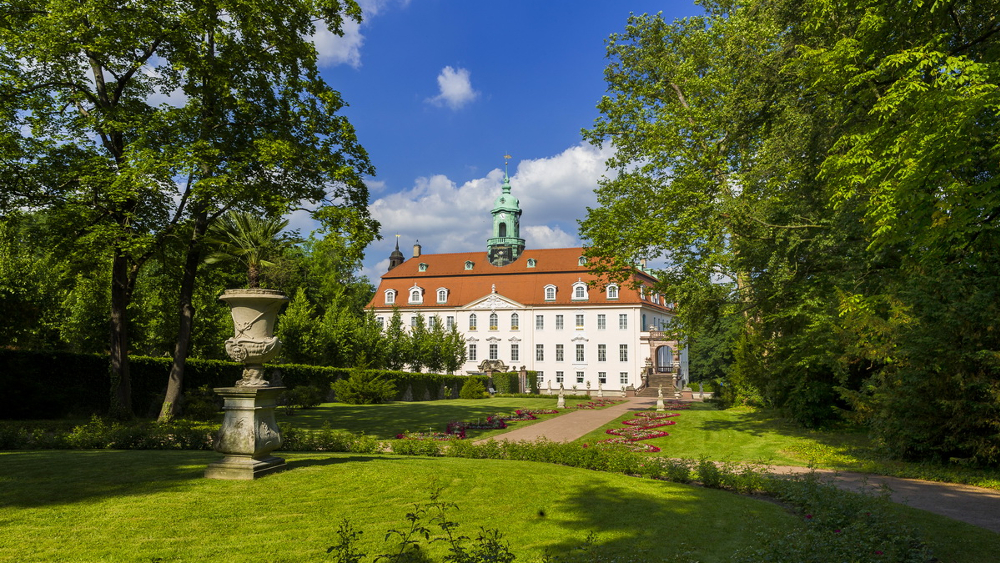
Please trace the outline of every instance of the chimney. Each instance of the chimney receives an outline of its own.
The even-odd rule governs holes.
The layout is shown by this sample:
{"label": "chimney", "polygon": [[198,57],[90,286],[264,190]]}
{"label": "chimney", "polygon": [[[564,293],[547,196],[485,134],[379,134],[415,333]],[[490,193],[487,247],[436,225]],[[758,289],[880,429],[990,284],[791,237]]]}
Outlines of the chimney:
{"label": "chimney", "polygon": [[646,262],[647,262],[645,258],[641,258],[640,261],[641,269],[644,270],[646,269]]}
{"label": "chimney", "polygon": [[417,240],[413,247],[413,257],[416,258],[420,256],[421,254],[421,246]]}

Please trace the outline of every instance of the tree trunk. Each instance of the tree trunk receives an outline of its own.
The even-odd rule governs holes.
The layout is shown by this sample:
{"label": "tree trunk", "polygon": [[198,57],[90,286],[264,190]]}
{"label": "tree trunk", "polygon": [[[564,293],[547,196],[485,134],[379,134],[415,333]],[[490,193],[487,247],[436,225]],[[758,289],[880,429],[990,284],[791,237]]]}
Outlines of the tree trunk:
{"label": "tree trunk", "polygon": [[111,397],[109,416],[121,420],[125,420],[133,418],[128,350],[129,344],[127,310],[129,299],[129,274],[127,257],[117,248],[114,253],[112,268],[110,323],[111,321],[110,360]]}
{"label": "tree trunk", "polygon": [[207,212],[202,205],[202,209],[196,212],[194,227],[187,251],[179,297],[179,326],[167,389],[158,419],[159,422],[168,422],[177,414],[179,401],[183,388],[183,380],[187,357],[189,353],[195,315],[196,311],[193,305],[193,295],[198,266],[201,260],[201,242],[208,225]]}

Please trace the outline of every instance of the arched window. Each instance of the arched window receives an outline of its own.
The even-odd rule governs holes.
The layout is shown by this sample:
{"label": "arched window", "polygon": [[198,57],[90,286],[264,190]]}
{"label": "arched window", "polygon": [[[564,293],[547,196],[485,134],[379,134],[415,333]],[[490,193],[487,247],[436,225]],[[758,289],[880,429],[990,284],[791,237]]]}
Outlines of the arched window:
{"label": "arched window", "polygon": [[607,286],[607,299],[619,299],[618,290],[618,286],[613,284]]}
{"label": "arched window", "polygon": [[498,330],[498,317],[496,313],[491,313],[489,319],[489,324],[490,330]]}
{"label": "arched window", "polygon": [[573,300],[584,300],[588,299],[587,284],[581,281],[579,281],[573,284]]}
{"label": "arched window", "polygon": [[469,319],[469,330],[472,331],[477,330],[477,317],[475,313],[471,313]]}
{"label": "arched window", "polygon": [[444,288],[440,288],[437,292],[437,303],[446,303],[448,298],[448,290]]}
{"label": "arched window", "polygon": [[552,301],[556,299],[556,285],[549,285],[544,288],[544,298],[548,301]]}
{"label": "arched window", "polygon": [[395,303],[396,291],[389,289],[391,290],[386,290],[385,295],[385,304],[390,305]]}
{"label": "arched window", "polygon": [[516,312],[511,315],[511,320],[510,322],[511,326],[511,330],[519,330],[519,316]]}
{"label": "arched window", "polygon": [[412,287],[410,291],[409,303],[413,304],[417,304],[422,303],[422,298],[423,292],[421,288],[417,287]]}

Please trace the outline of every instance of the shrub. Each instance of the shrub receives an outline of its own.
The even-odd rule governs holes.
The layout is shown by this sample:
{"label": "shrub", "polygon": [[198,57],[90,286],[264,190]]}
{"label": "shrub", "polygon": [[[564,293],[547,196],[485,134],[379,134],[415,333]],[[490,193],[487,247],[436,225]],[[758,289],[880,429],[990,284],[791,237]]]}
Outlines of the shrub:
{"label": "shrub", "polygon": [[207,385],[203,385],[195,389],[185,390],[182,415],[184,419],[202,421],[214,420],[223,406],[223,400],[217,395]]}
{"label": "shrub", "polygon": [[333,383],[332,386],[338,401],[350,404],[377,404],[391,401],[396,394],[396,387],[392,379],[384,379],[381,372],[365,370],[359,368],[352,370],[350,377],[345,380],[339,380]]}
{"label": "shrub", "polygon": [[326,392],[315,385],[303,385],[288,390],[283,393],[283,398],[279,401],[289,406],[307,409],[315,407],[321,404],[326,398]]}
{"label": "shrub", "polygon": [[702,485],[709,488],[721,488],[722,484],[722,472],[716,464],[710,460],[704,457],[699,460],[697,467],[698,478]]}
{"label": "shrub", "polygon": [[469,378],[465,383],[462,388],[459,395],[461,399],[479,399],[484,398],[485,392],[485,388],[479,380],[475,378]]}

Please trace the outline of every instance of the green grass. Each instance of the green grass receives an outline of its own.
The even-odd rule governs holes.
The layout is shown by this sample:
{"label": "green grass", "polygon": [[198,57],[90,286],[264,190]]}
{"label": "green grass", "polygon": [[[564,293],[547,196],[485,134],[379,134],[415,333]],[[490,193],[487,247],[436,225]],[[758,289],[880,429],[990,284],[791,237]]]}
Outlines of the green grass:
{"label": "green grass", "polygon": [[[771,411],[745,408],[718,409],[710,403],[693,403],[691,409],[676,411],[681,415],[673,419],[677,424],[663,428],[671,435],[647,441],[661,448],[660,456],[697,459],[704,457],[718,461],[741,463],[746,462],[821,468],[968,484],[1000,490],[1000,471],[930,463],[911,463],[881,458],[873,447],[864,430],[856,427],[843,427],[819,430],[803,428]],[[594,442],[608,437],[604,430],[621,426],[621,420],[633,417],[628,414],[582,437],[581,442]]]}
{"label": "green grass", "polygon": [[[3,525],[0,561],[221,561],[321,561],[341,519],[346,518],[364,532],[365,546],[375,554],[385,548],[381,541],[387,528],[402,527],[412,503],[426,501],[432,489],[442,487],[441,500],[456,502],[460,509],[452,515],[465,534],[475,535],[481,525],[503,531],[521,561],[538,560],[546,549],[560,554],[581,543],[592,530],[601,546],[636,555],[649,550],[668,558],[674,551],[693,550],[700,561],[721,561],[763,529],[792,525],[796,520],[776,505],[712,490],[540,463],[341,454],[288,454],[291,470],[253,482],[203,480],[204,466],[219,456],[215,453],[147,451],[36,451],[0,454],[0,521]],[[708,534],[714,541],[701,541]]]}
{"label": "green grass", "polygon": [[[311,409],[299,409],[292,415],[285,414],[282,409],[278,409],[276,418],[280,425],[288,424],[300,428],[317,429],[327,425],[334,429],[341,429],[374,436],[381,439],[390,439],[403,432],[444,431],[448,421],[474,421],[498,413],[508,414],[518,409],[555,409],[556,398],[512,398],[494,397],[480,400],[449,400],[418,402],[397,402],[379,405],[349,405],[341,403],[327,403]],[[508,430],[471,431],[467,434],[473,438],[488,437],[536,423],[539,421],[526,421],[511,423]],[[584,401],[578,400],[566,400],[567,405],[571,406]],[[538,420],[544,420],[559,415],[541,415]]]}

